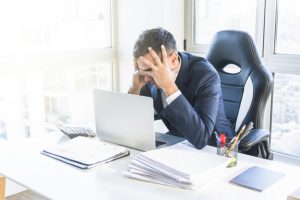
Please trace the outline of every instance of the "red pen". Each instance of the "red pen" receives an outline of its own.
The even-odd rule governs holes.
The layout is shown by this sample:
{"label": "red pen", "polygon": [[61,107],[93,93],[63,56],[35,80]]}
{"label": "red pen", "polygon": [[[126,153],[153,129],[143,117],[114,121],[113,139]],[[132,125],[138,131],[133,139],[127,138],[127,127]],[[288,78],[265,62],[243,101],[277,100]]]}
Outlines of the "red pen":
{"label": "red pen", "polygon": [[220,136],[220,140],[221,144],[225,145],[226,143],[226,135],[223,133],[221,133]]}

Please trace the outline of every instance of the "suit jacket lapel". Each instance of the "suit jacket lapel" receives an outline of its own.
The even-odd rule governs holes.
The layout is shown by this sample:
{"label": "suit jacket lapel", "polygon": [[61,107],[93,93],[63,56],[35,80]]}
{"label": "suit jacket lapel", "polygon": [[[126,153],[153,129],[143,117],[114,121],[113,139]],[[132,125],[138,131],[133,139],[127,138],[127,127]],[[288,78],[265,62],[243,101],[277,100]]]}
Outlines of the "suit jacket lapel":
{"label": "suit jacket lapel", "polygon": [[187,83],[185,83],[188,78],[188,74],[189,60],[187,55],[183,53],[179,52],[178,52],[181,59],[181,66],[177,77],[175,82],[177,86],[182,93],[186,91],[187,91],[186,84]]}

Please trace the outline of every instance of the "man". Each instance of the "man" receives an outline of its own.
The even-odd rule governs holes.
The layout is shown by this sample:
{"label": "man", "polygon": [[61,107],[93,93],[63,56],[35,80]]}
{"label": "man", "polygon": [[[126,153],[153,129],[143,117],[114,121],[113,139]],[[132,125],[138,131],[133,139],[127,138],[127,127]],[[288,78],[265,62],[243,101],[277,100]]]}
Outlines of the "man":
{"label": "man", "polygon": [[194,56],[190,54],[177,51],[176,42],[172,34],[161,28],[157,28],[144,31],[139,37],[134,46],[134,61],[135,71],[132,84],[128,92],[132,94],[138,94],[152,97],[154,101],[154,106],[156,113],[156,119],[162,119],[172,135],[184,137],[197,148],[200,149],[206,145],[215,142],[215,138],[212,134],[214,130],[220,133],[225,133],[231,137],[233,132],[230,122],[227,119],[225,115],[219,77],[215,69],[208,61],[203,58]]}

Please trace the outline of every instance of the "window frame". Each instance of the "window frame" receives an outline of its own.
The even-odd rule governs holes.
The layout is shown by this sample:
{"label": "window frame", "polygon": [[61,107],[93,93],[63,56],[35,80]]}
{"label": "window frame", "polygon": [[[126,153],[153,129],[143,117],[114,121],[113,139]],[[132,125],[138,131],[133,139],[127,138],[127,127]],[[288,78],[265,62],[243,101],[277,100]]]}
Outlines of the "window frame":
{"label": "window frame", "polygon": [[[207,44],[196,44],[194,39],[195,33],[195,0],[185,1],[185,27],[185,32],[186,48],[185,50],[189,52],[199,53],[199,54],[203,55],[208,51],[209,45]],[[259,53],[262,55],[263,49],[264,38],[263,29],[265,21],[264,18],[264,10],[266,2],[266,0],[257,0],[256,24],[255,36],[255,40],[258,45],[257,45]]]}
{"label": "window frame", "polygon": [[300,54],[298,55],[284,54],[276,54],[275,51],[276,36],[277,20],[277,7],[278,1],[276,0],[268,0],[266,6],[269,9],[265,9],[266,11],[266,19],[265,34],[264,38],[265,41],[263,58],[264,62],[269,66],[272,72],[283,73],[291,73],[300,75]]}

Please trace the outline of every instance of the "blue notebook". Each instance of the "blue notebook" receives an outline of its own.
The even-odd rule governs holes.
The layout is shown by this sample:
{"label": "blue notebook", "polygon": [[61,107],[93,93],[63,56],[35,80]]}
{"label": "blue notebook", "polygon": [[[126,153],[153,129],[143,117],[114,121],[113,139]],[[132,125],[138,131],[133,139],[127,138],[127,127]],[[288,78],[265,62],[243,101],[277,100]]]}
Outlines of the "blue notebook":
{"label": "blue notebook", "polygon": [[284,173],[279,172],[259,167],[256,166],[248,168],[248,169],[237,176],[230,180],[230,182],[244,187],[258,191],[262,191],[275,182],[285,175],[284,174]]}

